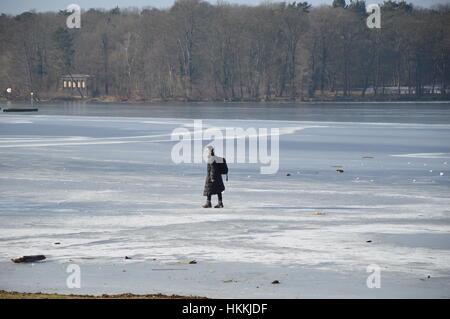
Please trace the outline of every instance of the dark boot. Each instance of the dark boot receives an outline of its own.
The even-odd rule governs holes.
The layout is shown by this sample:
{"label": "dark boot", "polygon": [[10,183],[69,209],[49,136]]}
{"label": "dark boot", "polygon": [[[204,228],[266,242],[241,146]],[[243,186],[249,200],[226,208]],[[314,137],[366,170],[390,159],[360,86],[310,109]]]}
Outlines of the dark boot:
{"label": "dark boot", "polygon": [[213,207],[216,208],[223,208],[224,206],[223,207],[223,202],[219,200],[217,205]]}
{"label": "dark boot", "polygon": [[212,207],[211,202],[210,200],[205,201],[207,202],[201,207],[206,208],[211,208]]}

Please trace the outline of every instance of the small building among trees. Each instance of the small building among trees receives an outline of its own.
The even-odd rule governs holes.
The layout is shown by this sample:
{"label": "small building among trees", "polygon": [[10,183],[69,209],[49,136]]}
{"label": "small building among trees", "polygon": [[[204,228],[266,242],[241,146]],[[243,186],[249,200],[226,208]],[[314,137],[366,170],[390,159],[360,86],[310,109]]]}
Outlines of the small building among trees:
{"label": "small building among trees", "polygon": [[90,75],[80,74],[70,74],[61,76],[60,81],[60,87],[63,92],[67,95],[71,96],[75,96],[86,97],[90,95],[91,91],[92,82],[92,78]]}

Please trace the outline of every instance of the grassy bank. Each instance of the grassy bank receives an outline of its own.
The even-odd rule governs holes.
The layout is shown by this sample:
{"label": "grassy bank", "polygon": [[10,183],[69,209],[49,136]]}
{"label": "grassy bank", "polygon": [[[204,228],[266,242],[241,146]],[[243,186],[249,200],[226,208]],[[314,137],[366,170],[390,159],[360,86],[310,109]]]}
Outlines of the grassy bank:
{"label": "grassy bank", "polygon": [[69,295],[53,293],[55,294],[39,293],[29,293],[11,292],[0,290],[0,299],[206,299],[206,298],[194,296],[165,295],[161,294],[153,294],[139,295],[128,293],[113,295],[108,295],[104,294],[100,296],[86,295],[77,295],[71,294]]}

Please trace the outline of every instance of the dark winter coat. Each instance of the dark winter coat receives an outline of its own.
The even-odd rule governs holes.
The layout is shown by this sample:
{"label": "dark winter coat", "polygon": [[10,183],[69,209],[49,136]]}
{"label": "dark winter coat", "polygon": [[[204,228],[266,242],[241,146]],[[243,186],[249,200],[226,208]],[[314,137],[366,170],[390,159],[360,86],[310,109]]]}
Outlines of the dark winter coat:
{"label": "dark winter coat", "polygon": [[[207,169],[207,174],[205,182],[204,190],[203,195],[206,196],[215,194],[219,194],[225,190],[225,187],[223,181],[222,176],[220,173],[218,165],[215,160],[215,156],[210,156],[208,160]],[[211,181],[214,180],[214,182]]]}

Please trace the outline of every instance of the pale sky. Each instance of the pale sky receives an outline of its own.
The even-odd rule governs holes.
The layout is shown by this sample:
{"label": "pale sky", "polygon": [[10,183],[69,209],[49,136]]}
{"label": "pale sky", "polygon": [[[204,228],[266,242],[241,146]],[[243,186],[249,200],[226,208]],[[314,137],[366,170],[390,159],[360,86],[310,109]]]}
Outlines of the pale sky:
{"label": "pale sky", "polygon": [[[174,0],[0,0],[0,13],[12,14],[16,14],[33,9],[39,12],[48,11],[56,11],[64,9],[70,4],[74,3],[79,5],[82,9],[97,8],[104,8],[109,9],[118,6],[122,8],[132,7],[136,7],[140,8],[148,6],[160,8],[166,8],[171,6],[174,2]],[[406,2],[411,2],[416,5],[428,7],[432,5],[445,3],[450,4],[450,0],[410,0]],[[260,0],[228,0],[229,3],[234,3],[254,5],[263,2]],[[331,4],[333,0],[309,0],[307,2],[315,6],[322,4]],[[378,3],[383,2],[382,0],[366,0],[366,3]],[[209,0],[210,3],[216,3],[216,0]],[[272,2],[282,2],[282,0],[276,0]],[[284,0],[287,2],[292,2],[295,0]],[[306,0],[298,0],[297,2],[302,1]]]}

